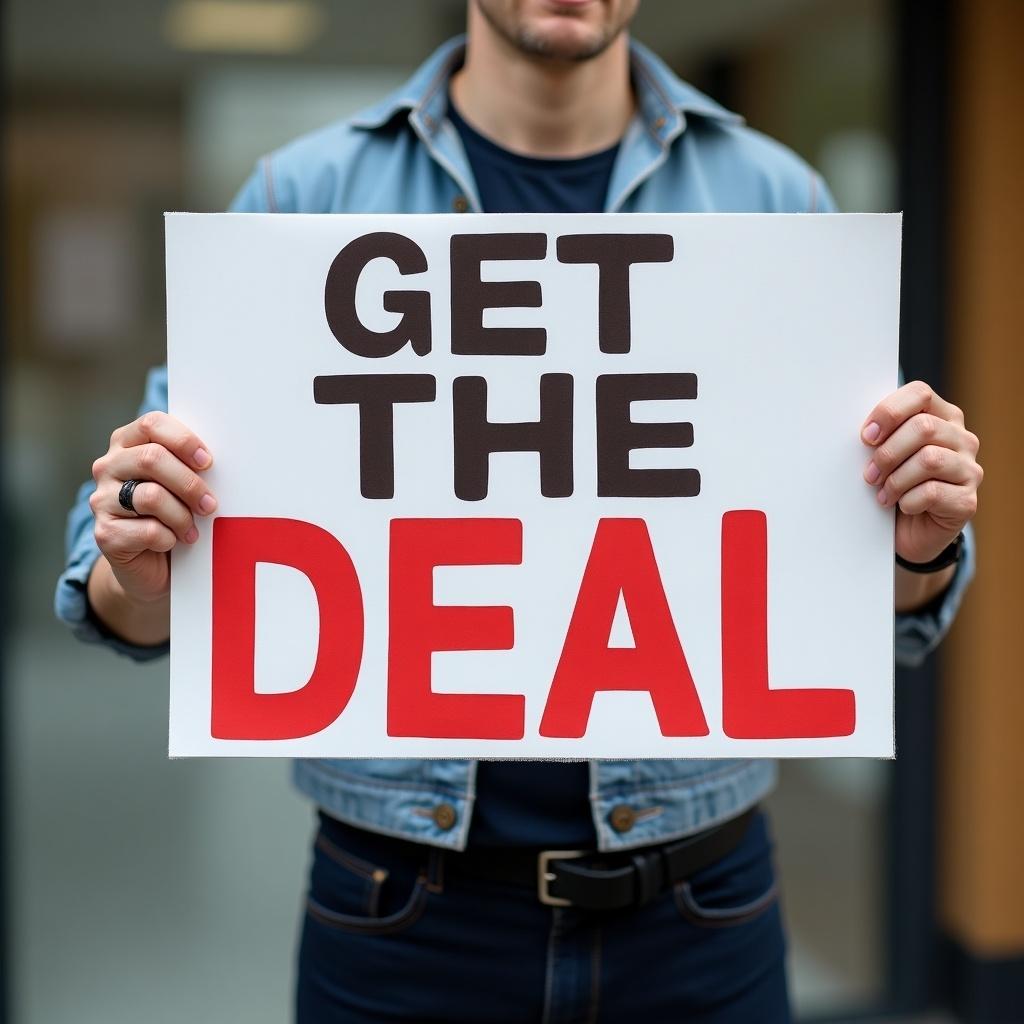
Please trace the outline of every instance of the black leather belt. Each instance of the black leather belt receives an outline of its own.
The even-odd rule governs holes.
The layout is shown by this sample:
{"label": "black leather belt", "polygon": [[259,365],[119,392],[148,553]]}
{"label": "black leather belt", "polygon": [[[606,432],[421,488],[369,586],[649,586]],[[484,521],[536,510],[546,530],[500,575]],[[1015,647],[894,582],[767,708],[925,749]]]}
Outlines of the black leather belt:
{"label": "black leather belt", "polygon": [[643,906],[672,885],[684,880],[728,854],[739,845],[756,812],[756,807],[717,827],[678,841],[616,854],[604,854],[593,851],[557,850],[473,849],[446,857],[445,868],[469,876],[508,883],[534,889],[540,902],[551,906],[570,906],[591,910],[613,910]]}

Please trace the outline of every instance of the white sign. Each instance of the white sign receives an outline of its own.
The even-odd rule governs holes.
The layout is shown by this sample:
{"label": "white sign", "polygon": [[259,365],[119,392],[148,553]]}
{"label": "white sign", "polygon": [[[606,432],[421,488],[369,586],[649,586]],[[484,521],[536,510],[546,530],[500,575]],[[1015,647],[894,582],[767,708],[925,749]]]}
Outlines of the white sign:
{"label": "white sign", "polygon": [[897,382],[900,218],[887,215],[550,215],[406,216],[175,214],[166,217],[171,412],[196,431],[216,457],[207,477],[221,504],[197,543],[173,555],[170,751],[172,755],[587,758],[893,755],[893,523],[861,476],[869,454],[858,437],[865,415]]}

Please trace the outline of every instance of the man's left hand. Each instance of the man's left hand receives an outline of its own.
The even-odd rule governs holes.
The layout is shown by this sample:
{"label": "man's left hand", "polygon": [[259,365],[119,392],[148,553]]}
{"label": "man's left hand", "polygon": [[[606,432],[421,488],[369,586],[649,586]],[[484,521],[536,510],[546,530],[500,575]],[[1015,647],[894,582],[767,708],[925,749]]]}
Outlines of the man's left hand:
{"label": "man's left hand", "polygon": [[979,438],[965,428],[963,411],[938,396],[927,384],[915,380],[887,396],[869,413],[861,432],[863,442],[875,450],[864,471],[864,480],[876,487],[878,502],[885,507],[897,507],[895,552],[909,562],[925,563],[935,558],[952,542],[977,511],[977,492],[984,473],[977,461]]}

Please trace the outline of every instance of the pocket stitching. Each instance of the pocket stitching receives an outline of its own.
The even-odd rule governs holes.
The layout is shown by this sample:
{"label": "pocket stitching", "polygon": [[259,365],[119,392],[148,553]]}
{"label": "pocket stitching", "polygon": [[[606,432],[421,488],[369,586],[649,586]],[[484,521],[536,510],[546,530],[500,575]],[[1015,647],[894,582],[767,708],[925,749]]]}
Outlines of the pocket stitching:
{"label": "pocket stitching", "polygon": [[[340,866],[346,869],[368,881],[375,882],[383,881],[387,875],[387,871],[344,851],[321,833],[317,837],[315,845],[330,859]],[[380,872],[384,872],[384,878],[380,877]]]}
{"label": "pocket stitching", "polygon": [[765,893],[753,900],[734,908],[706,908],[701,906],[694,897],[689,882],[683,881],[673,887],[674,900],[680,914],[688,921],[699,926],[715,928],[729,927],[748,923],[763,914],[778,898],[778,880],[773,878],[772,883]]}
{"label": "pocket stitching", "polygon": [[425,909],[427,893],[426,888],[427,878],[421,874],[417,878],[414,888],[406,905],[389,916],[376,918],[348,915],[333,911],[316,901],[311,895],[307,897],[307,912],[315,919],[323,925],[343,931],[367,933],[377,935],[391,934],[409,927],[417,921]]}

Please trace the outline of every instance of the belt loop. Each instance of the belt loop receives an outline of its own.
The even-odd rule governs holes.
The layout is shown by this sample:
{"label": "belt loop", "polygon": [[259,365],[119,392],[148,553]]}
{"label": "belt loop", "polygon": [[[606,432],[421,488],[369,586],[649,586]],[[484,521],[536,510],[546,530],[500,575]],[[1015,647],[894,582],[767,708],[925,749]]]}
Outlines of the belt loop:
{"label": "belt loop", "polygon": [[444,890],[444,871],[445,851],[433,846],[430,850],[426,871],[426,877],[425,881],[427,890],[436,894],[441,894]]}
{"label": "belt loop", "polygon": [[634,855],[629,859],[635,870],[635,900],[636,906],[643,906],[650,902],[660,893],[665,876],[665,867],[659,851],[653,854],[642,854]]}

